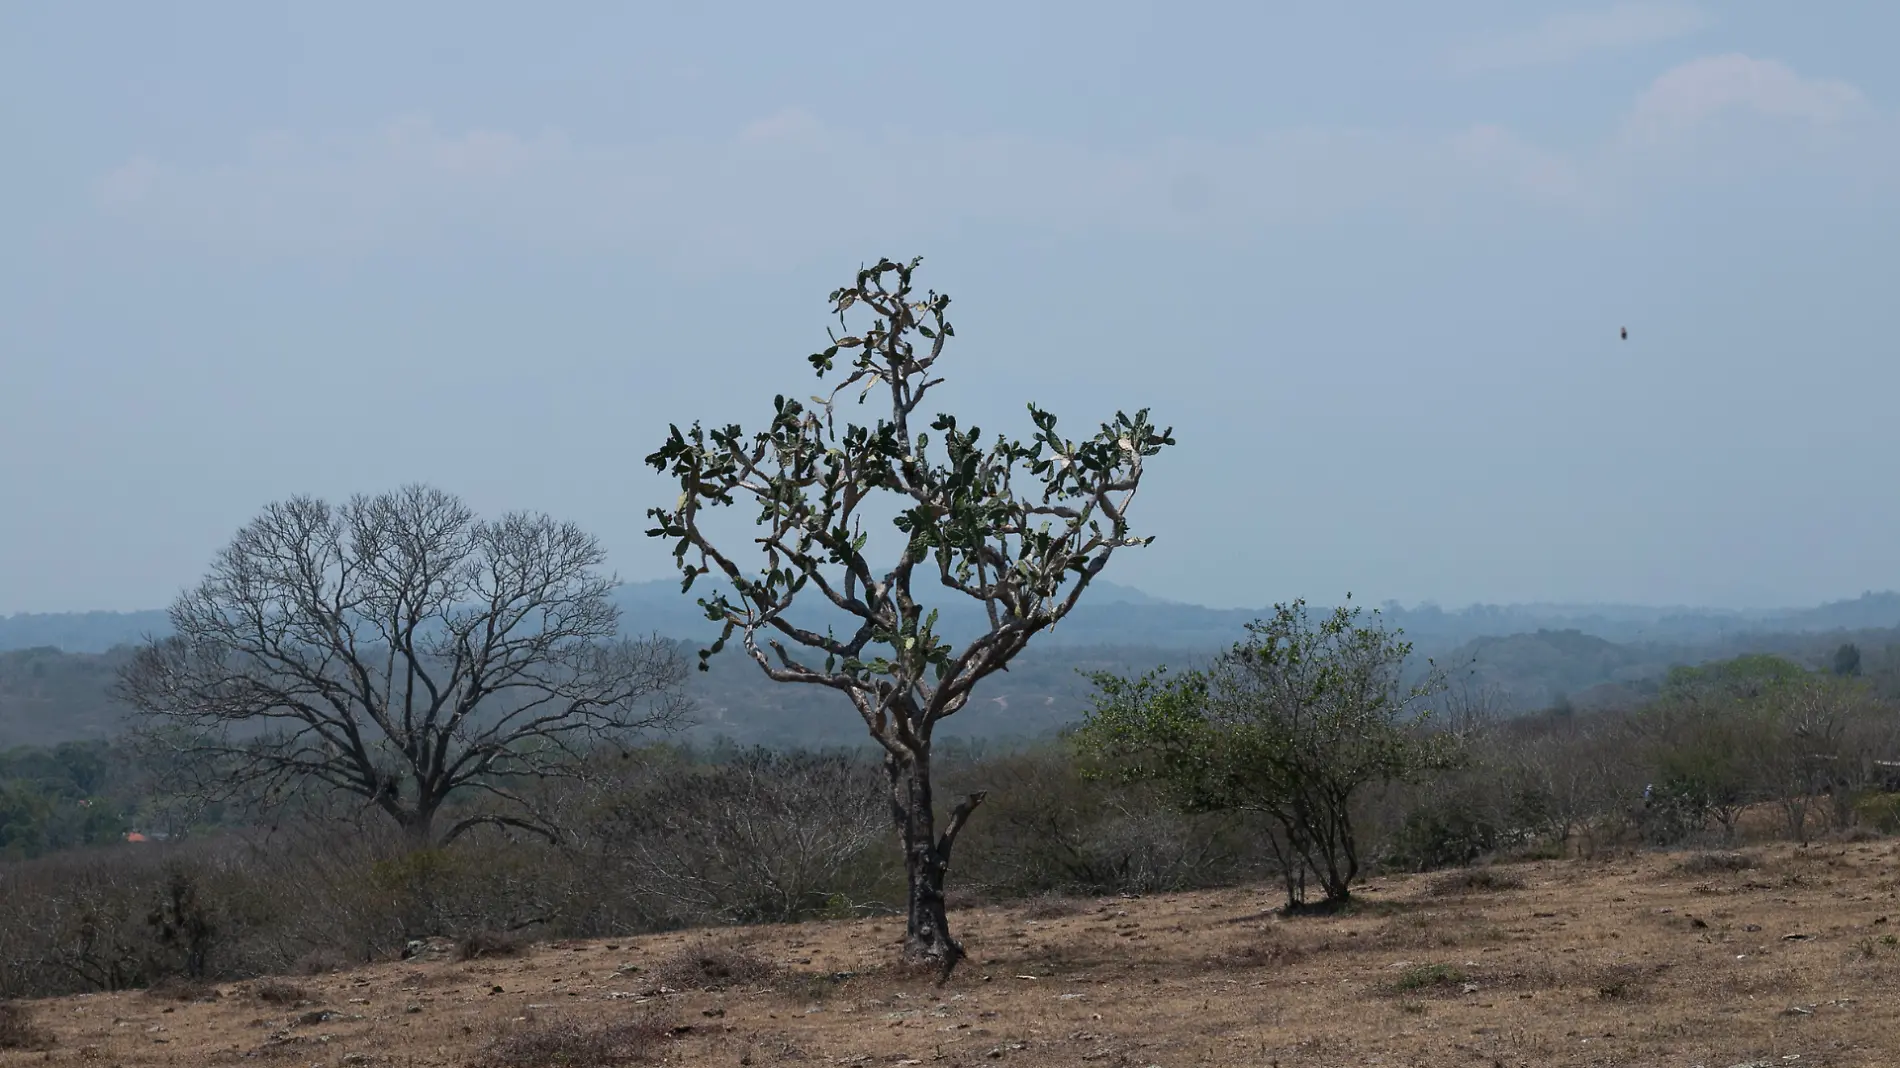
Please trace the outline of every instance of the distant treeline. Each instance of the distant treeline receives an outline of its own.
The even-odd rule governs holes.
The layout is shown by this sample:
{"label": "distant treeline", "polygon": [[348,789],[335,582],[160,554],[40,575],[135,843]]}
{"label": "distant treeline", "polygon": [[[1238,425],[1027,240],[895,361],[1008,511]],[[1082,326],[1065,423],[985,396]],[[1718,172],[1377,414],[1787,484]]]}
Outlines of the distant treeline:
{"label": "distant treeline", "polygon": [[[1883,693],[1900,697],[1900,629],[1846,632],[1745,633],[1698,645],[1652,642],[1618,643],[1574,630],[1550,630],[1471,640],[1448,649],[1417,641],[1417,667],[1432,658],[1460,690],[1482,691],[1501,714],[1523,714],[1566,705],[1588,709],[1631,708],[1653,696],[1670,669],[1759,652],[1779,655],[1809,667],[1822,667],[1842,644],[1851,643],[1864,652],[1863,674]],[[944,726],[947,735],[966,738],[1034,738],[1073,724],[1089,705],[1088,672],[1138,673],[1161,664],[1184,667],[1205,659],[1221,647],[1213,643],[1199,647],[1046,645],[1033,647],[1003,672],[985,681],[972,705]],[[116,674],[129,655],[124,649],[98,653],[68,653],[50,647],[0,652],[0,747],[111,739],[124,728],[126,711],[110,695]],[[773,685],[739,655],[730,652],[714,659],[710,673],[693,672],[688,685],[698,707],[692,737],[704,742],[725,734],[772,747],[858,745],[863,730],[835,694],[818,688]],[[1118,606],[1130,614],[1149,610],[1136,606]]]}

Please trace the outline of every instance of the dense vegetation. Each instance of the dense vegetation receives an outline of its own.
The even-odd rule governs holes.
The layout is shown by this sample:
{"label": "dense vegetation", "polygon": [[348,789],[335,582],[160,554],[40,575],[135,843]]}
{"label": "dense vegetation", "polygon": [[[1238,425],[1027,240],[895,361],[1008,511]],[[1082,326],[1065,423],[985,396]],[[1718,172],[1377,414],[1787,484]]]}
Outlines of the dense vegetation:
{"label": "dense vegetation", "polygon": [[[882,770],[866,751],[654,746],[593,761],[584,779],[545,786],[564,821],[560,843],[483,831],[443,848],[417,850],[379,821],[351,823],[351,810],[278,812],[272,824],[227,811],[164,814],[182,834],[169,842],[118,843],[130,820],[160,814],[114,748],[98,743],[7,753],[4,794],[28,820],[6,824],[14,858],[0,865],[0,893],[10,912],[0,931],[0,996],[129,986],[173,975],[228,976],[337,967],[402,954],[416,939],[454,940],[468,952],[526,937],[605,936],[670,927],[903,911],[903,871],[890,837]],[[1353,797],[1351,814],[1365,870],[1420,870],[1516,857],[1589,856],[1620,848],[1733,841],[1750,832],[1795,837],[1900,832],[1900,784],[1887,760],[1900,755],[1900,715],[1868,680],[1759,656],[1674,672],[1651,703],[1624,712],[1555,711],[1495,721],[1470,708],[1457,727],[1467,759],[1403,781],[1383,781]],[[936,756],[945,792],[986,789],[990,799],[960,849],[954,899],[1150,892],[1283,877],[1282,834],[1268,812],[1196,810],[1158,783],[1095,776],[1070,737],[1023,744],[949,743]]]}

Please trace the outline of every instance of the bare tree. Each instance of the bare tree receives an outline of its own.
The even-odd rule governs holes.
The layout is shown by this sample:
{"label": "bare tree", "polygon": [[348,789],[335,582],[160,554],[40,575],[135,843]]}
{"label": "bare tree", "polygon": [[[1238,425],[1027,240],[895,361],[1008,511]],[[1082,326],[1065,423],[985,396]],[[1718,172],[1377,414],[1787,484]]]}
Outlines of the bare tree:
{"label": "bare tree", "polygon": [[[530,513],[480,521],[461,500],[437,489],[414,485],[393,493],[353,498],[339,508],[304,496],[270,505],[220,552],[207,577],[169,610],[174,635],[149,642],[123,670],[118,688],[184,790],[205,797],[279,802],[307,789],[353,796],[397,822],[417,843],[446,842],[483,823],[552,833],[513,784],[572,771],[589,742],[677,725],[684,713],[684,659],[668,641],[622,639],[599,544],[573,525]],[[445,804],[463,797],[473,802],[446,831],[436,826]]]}
{"label": "bare tree", "polygon": [[[984,794],[963,797],[938,834],[931,779],[932,737],[938,724],[964,707],[977,683],[1007,665],[1034,636],[1066,616],[1118,547],[1146,544],[1132,535],[1125,516],[1142,478],[1144,460],[1173,442],[1146,417],[1121,414],[1080,442],[1059,435],[1056,416],[1030,405],[1036,433],[1030,444],[1001,437],[987,447],[952,416],[939,414],[929,426],[939,443],[915,423],[952,330],[946,295],[912,289],[915,266],[882,260],[830,296],[841,325],[857,310],[874,320],[809,358],[821,378],[847,352],[851,367],[829,394],[807,405],[780,395],[770,429],[749,438],[737,427],[672,429],[668,440],[646,462],[679,481],[678,502],[651,512],[659,525],[650,534],[672,540],[687,591],[698,576],[714,573],[730,587],[698,602],[723,629],[701,663],[737,633],[747,654],[774,680],[829,687],[849,699],[884,752],[892,813],[903,842],[909,883],[907,956],[952,968],[963,952],[948,930],[942,888],[953,844]],[[944,639],[915,587],[921,570],[924,579],[983,607],[988,627],[959,650]],[[761,559],[748,560],[716,544],[701,523],[708,511],[744,500],[757,504]],[[887,504],[902,542],[895,567],[873,571],[864,523]],[[855,386],[861,402],[876,390],[890,402],[873,426],[837,425],[834,403]],[[827,627],[820,616],[789,614],[814,602],[845,628]]]}

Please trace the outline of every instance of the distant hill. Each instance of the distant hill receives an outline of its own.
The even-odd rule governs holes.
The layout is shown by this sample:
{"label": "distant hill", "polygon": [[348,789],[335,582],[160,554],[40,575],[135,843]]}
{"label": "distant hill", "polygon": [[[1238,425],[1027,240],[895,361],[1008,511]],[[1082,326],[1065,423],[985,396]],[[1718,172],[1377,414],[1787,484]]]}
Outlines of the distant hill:
{"label": "distant hill", "polygon": [[104,652],[116,646],[139,642],[148,634],[170,632],[168,614],[160,609],[129,612],[38,613],[0,616],[0,651],[47,647],[72,652]]}
{"label": "distant hill", "polygon": [[[1612,642],[1688,646],[1743,640],[1753,635],[1875,630],[1900,627],[1900,593],[1881,592],[1816,607],[1747,613],[1711,609],[1609,605],[1474,605],[1451,611],[1431,605],[1408,607],[1390,603],[1380,608],[1388,624],[1402,628],[1422,653],[1442,653],[1474,640],[1553,631],[1573,631]],[[1099,579],[1068,619],[1041,639],[1042,646],[1148,646],[1170,650],[1214,650],[1238,640],[1246,623],[1267,613],[1268,609],[1218,609],[1163,599],[1126,585]],[[170,629],[164,611],[31,614],[0,617],[0,651],[52,646],[70,652],[102,652]],[[707,641],[716,631],[674,579],[622,584],[615,593],[628,633],[657,633],[688,641]],[[985,625],[981,607],[960,595],[934,591],[946,635],[966,637]],[[841,612],[812,612],[819,624],[849,625]]]}
{"label": "distant hill", "polygon": [[67,653],[50,647],[0,652],[0,749],[23,744],[44,745],[67,741],[106,739],[120,732],[124,724],[124,710],[108,694],[126,654]]}
{"label": "distant hill", "polygon": [[[1866,670],[1888,692],[1900,696],[1900,593],[1874,593],[1814,608],[1752,614],[1691,609],[1601,605],[1474,606],[1456,611],[1389,605],[1382,610],[1387,623],[1404,629],[1421,661],[1429,656],[1456,681],[1488,688],[1518,712],[1543,708],[1562,698],[1581,708],[1638,703],[1672,666],[1756,652],[1777,653],[1818,668],[1843,641],[1857,642],[1866,656]],[[1080,670],[1140,671],[1164,662],[1180,666],[1203,659],[1242,637],[1244,625],[1267,610],[1216,609],[1164,600],[1127,586],[1099,581],[1072,615],[1040,638],[1010,671],[988,679],[974,703],[946,726],[945,734],[978,737],[1038,735],[1075,720],[1086,709],[1089,690]],[[0,746],[103,737],[120,729],[123,713],[107,694],[123,652],[112,649],[167,630],[164,612],[29,614],[0,618]],[[701,708],[698,736],[726,735],[771,744],[856,742],[864,729],[838,695],[812,688],[770,684],[733,648],[690,683]],[[627,633],[659,633],[694,649],[709,641],[717,631],[671,580],[623,585],[615,592]],[[944,596],[943,629],[954,639],[983,626],[979,607],[965,598]]]}

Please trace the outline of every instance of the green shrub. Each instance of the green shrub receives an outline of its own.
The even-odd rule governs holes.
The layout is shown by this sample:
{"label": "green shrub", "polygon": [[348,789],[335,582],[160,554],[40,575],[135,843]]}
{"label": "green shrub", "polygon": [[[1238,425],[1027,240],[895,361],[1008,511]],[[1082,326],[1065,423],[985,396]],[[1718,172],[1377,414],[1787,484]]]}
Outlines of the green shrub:
{"label": "green shrub", "polygon": [[1868,825],[1885,834],[1900,833],[1900,793],[1875,793],[1862,798],[1855,803],[1854,811],[1861,823]]}

